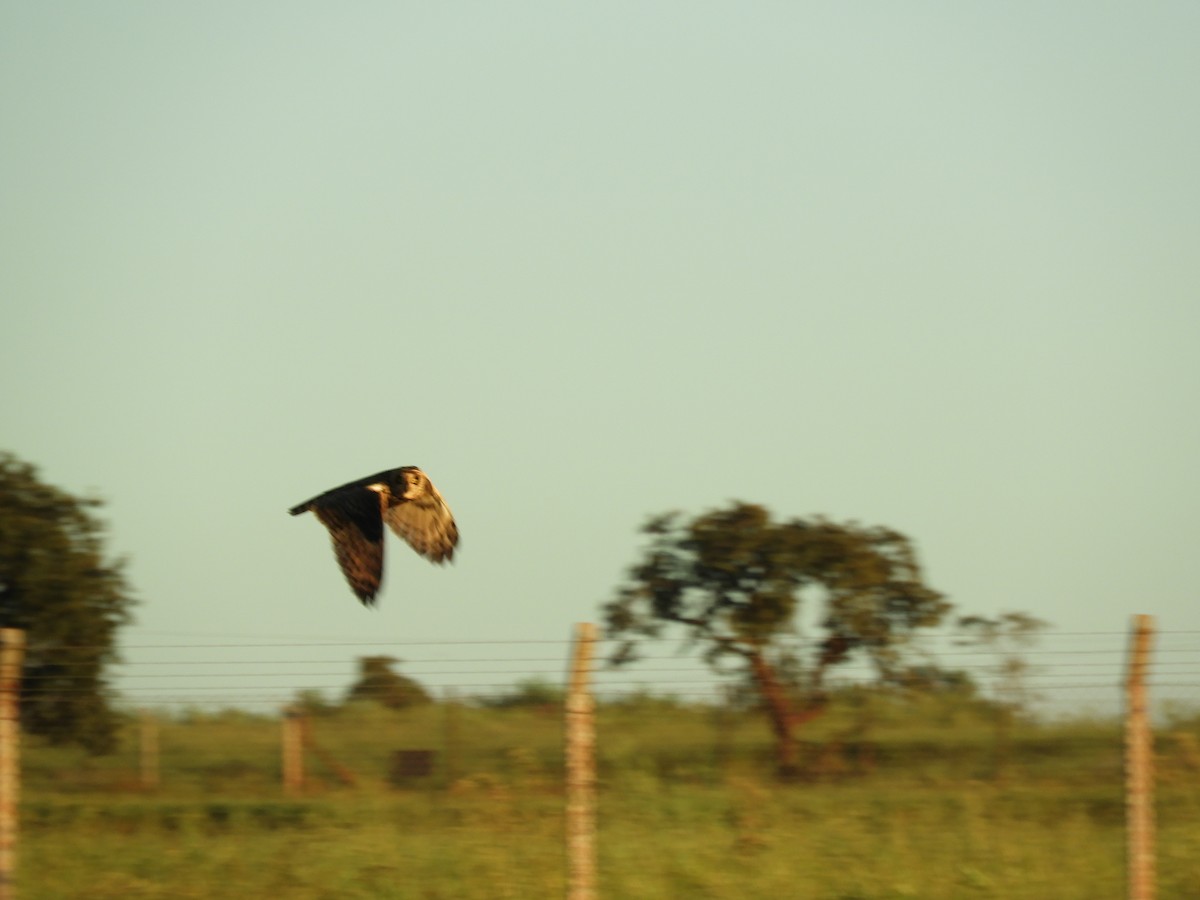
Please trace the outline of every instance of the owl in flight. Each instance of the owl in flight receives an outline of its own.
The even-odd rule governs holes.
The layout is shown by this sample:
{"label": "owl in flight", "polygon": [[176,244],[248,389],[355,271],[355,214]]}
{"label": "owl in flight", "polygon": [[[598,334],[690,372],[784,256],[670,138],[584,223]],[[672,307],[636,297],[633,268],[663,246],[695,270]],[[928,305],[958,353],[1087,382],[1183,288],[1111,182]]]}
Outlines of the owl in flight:
{"label": "owl in flight", "polygon": [[353,591],[364,605],[373,605],[381,581],[383,562],[383,528],[384,522],[419,554],[438,564],[452,559],[459,535],[451,510],[425,473],[415,466],[405,466],[376,474],[327,491],[288,510],[294,516],[311,510],[330,533],[337,560]]}

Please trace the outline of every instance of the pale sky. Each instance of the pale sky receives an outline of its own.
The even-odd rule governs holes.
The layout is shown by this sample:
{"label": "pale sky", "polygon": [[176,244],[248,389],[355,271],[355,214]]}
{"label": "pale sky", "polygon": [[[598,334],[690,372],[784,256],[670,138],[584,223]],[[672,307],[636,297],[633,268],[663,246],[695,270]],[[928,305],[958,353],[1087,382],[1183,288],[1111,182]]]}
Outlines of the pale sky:
{"label": "pale sky", "polygon": [[[105,497],[113,553],[128,556],[138,622],[121,635],[134,666],[184,658],[192,644],[297,642],[296,659],[314,659],[313,640],[340,642],[320,655],[342,666],[372,650],[425,659],[428,651],[380,642],[563,640],[574,622],[593,620],[639,549],[638,526],[653,512],[699,513],[735,498],[764,504],[780,516],[820,515],[896,528],[914,539],[929,579],[966,613],[1028,610],[1067,632],[1122,632],[1134,612],[1154,613],[1165,631],[1200,630],[1195,573],[1200,480],[1200,174],[1200,4],[1160,3],[533,3],[0,3],[0,380],[0,443],[65,490]],[[286,516],[287,507],[339,483],[406,463],[424,467],[455,509],[464,540],[455,566],[437,570],[390,537],[379,609],[364,610],[349,592],[317,521]],[[292,658],[265,648],[258,663]]]}

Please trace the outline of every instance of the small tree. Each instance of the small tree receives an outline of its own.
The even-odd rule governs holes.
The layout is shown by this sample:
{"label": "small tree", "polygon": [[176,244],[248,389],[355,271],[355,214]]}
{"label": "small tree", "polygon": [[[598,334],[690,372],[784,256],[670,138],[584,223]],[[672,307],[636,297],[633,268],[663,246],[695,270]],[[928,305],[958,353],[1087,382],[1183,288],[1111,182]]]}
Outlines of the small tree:
{"label": "small tree", "polygon": [[[867,659],[880,679],[897,680],[903,669],[905,640],[916,630],[937,625],[950,607],[942,595],[923,584],[912,546],[903,534],[884,528],[834,523],[822,519],[773,522],[764,507],[737,502],[684,523],[676,513],[653,518],[642,530],[651,539],[640,562],[630,569],[628,581],[603,609],[609,637],[624,639],[610,661],[618,666],[635,658],[638,639],[659,637],[666,626],[684,626],[688,641],[704,648],[704,658],[714,669],[753,679],[775,736],[778,771],[783,778],[798,772],[796,727],[820,714],[826,706],[825,676],[830,669],[857,656]],[[805,601],[822,604],[818,625],[819,635],[799,650],[786,640],[800,631],[798,620]]]}
{"label": "small tree", "polygon": [[1034,670],[1023,654],[1036,640],[1038,633],[1049,627],[1048,622],[1023,612],[1005,612],[994,618],[973,615],[958,618],[957,626],[961,636],[958,644],[990,651],[997,659],[991,686],[995,731],[996,777],[1003,777],[1008,769],[1013,726],[1020,717],[1027,714],[1038,696],[1028,683]]}
{"label": "small tree", "polygon": [[1038,633],[1049,627],[1049,623],[1029,614],[1021,612],[1005,612],[994,618],[972,615],[959,618],[956,625],[961,635],[958,644],[988,650],[995,654],[997,661],[992,690],[998,705],[1014,716],[1026,713],[1039,696],[1028,685],[1028,678],[1033,672],[1033,668],[1023,654],[1036,640]]}
{"label": "small tree", "polygon": [[417,681],[394,671],[392,667],[401,661],[389,656],[369,656],[360,658],[360,673],[358,681],[348,690],[347,701],[369,700],[393,709],[400,709],[432,702],[430,695]]}
{"label": "small tree", "polygon": [[118,628],[129,622],[132,602],[123,574],[123,563],[105,560],[103,544],[104,525],[91,513],[103,504],[96,499],[79,499],[40,481],[37,470],[8,453],[0,453],[0,625],[23,629],[27,632],[21,695],[21,718],[24,729],[58,743],[75,742],[96,753],[113,749],[118,723],[104,669],[116,660],[115,640]]}

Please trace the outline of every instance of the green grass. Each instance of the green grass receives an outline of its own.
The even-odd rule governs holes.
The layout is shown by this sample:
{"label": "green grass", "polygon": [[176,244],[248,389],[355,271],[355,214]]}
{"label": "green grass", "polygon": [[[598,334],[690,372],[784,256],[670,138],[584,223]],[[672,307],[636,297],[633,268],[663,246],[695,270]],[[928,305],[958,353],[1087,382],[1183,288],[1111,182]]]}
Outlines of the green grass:
{"label": "green grass", "polygon": [[[605,897],[650,898],[943,898],[976,897],[1090,898],[1122,895],[1123,841],[1119,800],[1100,792],[995,789],[991,786],[911,788],[886,792],[867,786],[791,787],[783,791],[759,782],[737,781],[713,787],[653,785],[602,794],[600,803],[599,880]],[[557,797],[489,786],[439,793],[332,797],[300,802],[193,801],[186,803],[79,798],[43,805],[27,818],[20,858],[23,898],[95,897],[486,898],[563,896],[562,811]],[[1182,815],[1167,816],[1160,833],[1164,897],[1191,897],[1200,878],[1200,835],[1194,825],[1200,794],[1174,794]]]}
{"label": "green grass", "polygon": [[[768,734],[757,718],[694,708],[603,708],[599,723],[599,884],[604,898],[821,898],[827,900],[902,898],[1092,898],[1124,895],[1124,839],[1119,730],[1105,722],[1026,726],[1011,735],[1002,753],[989,723],[881,716],[865,731],[851,713],[835,713],[806,733],[807,781],[782,786],[770,779]],[[284,798],[279,787],[278,723],[235,713],[162,725],[162,786],[155,794],[137,792],[135,730],[118,755],[95,759],[26,741],[19,884],[22,900],[42,898],[560,898],[564,892],[561,724],[554,714],[531,709],[488,710],[432,706],[399,714],[363,707],[313,724],[318,743],[359,777],[351,789],[325,774],[300,797]],[[1159,831],[1160,897],[1200,897],[1200,790],[1194,721],[1160,737]],[[386,779],[391,752],[422,747],[439,751],[439,766],[433,776],[399,790]]]}

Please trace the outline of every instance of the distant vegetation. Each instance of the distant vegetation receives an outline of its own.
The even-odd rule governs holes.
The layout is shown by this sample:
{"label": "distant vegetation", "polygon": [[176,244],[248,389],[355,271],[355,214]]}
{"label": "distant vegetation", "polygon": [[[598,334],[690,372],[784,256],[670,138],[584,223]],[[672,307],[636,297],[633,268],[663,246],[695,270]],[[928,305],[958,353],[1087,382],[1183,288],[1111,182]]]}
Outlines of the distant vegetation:
{"label": "distant vegetation", "polygon": [[[853,689],[833,694],[827,714],[810,725],[800,746],[800,780],[807,784],[868,782],[923,784],[1014,779],[1083,784],[1119,780],[1122,748],[1120,723],[1106,720],[1015,720],[1003,746],[998,744],[994,704],[969,694],[910,695]],[[563,758],[561,709],[554,701],[544,704],[429,703],[397,710],[371,703],[347,703],[311,722],[312,739],[331,756],[355,772],[363,785],[387,783],[391,755],[395,750],[432,749],[438,762],[424,788],[451,788],[460,778],[481,778],[519,788],[527,778],[552,783],[559,779]],[[599,704],[597,759],[603,783],[614,787],[648,778],[663,785],[720,784],[732,776],[769,781],[774,743],[766,722],[754,709],[688,704],[666,696],[644,695]],[[222,711],[185,710],[159,718],[163,788],[173,794],[244,793],[269,796],[279,790],[279,718],[230,709]],[[136,788],[139,727],[132,719],[112,757],[96,757],[34,741],[27,742],[23,771],[29,788],[52,793]],[[1200,734],[1200,714],[1178,712],[1159,738],[1167,770],[1200,772],[1200,754],[1191,735]],[[335,790],[339,782],[327,778],[318,759],[309,761],[315,790]]]}

